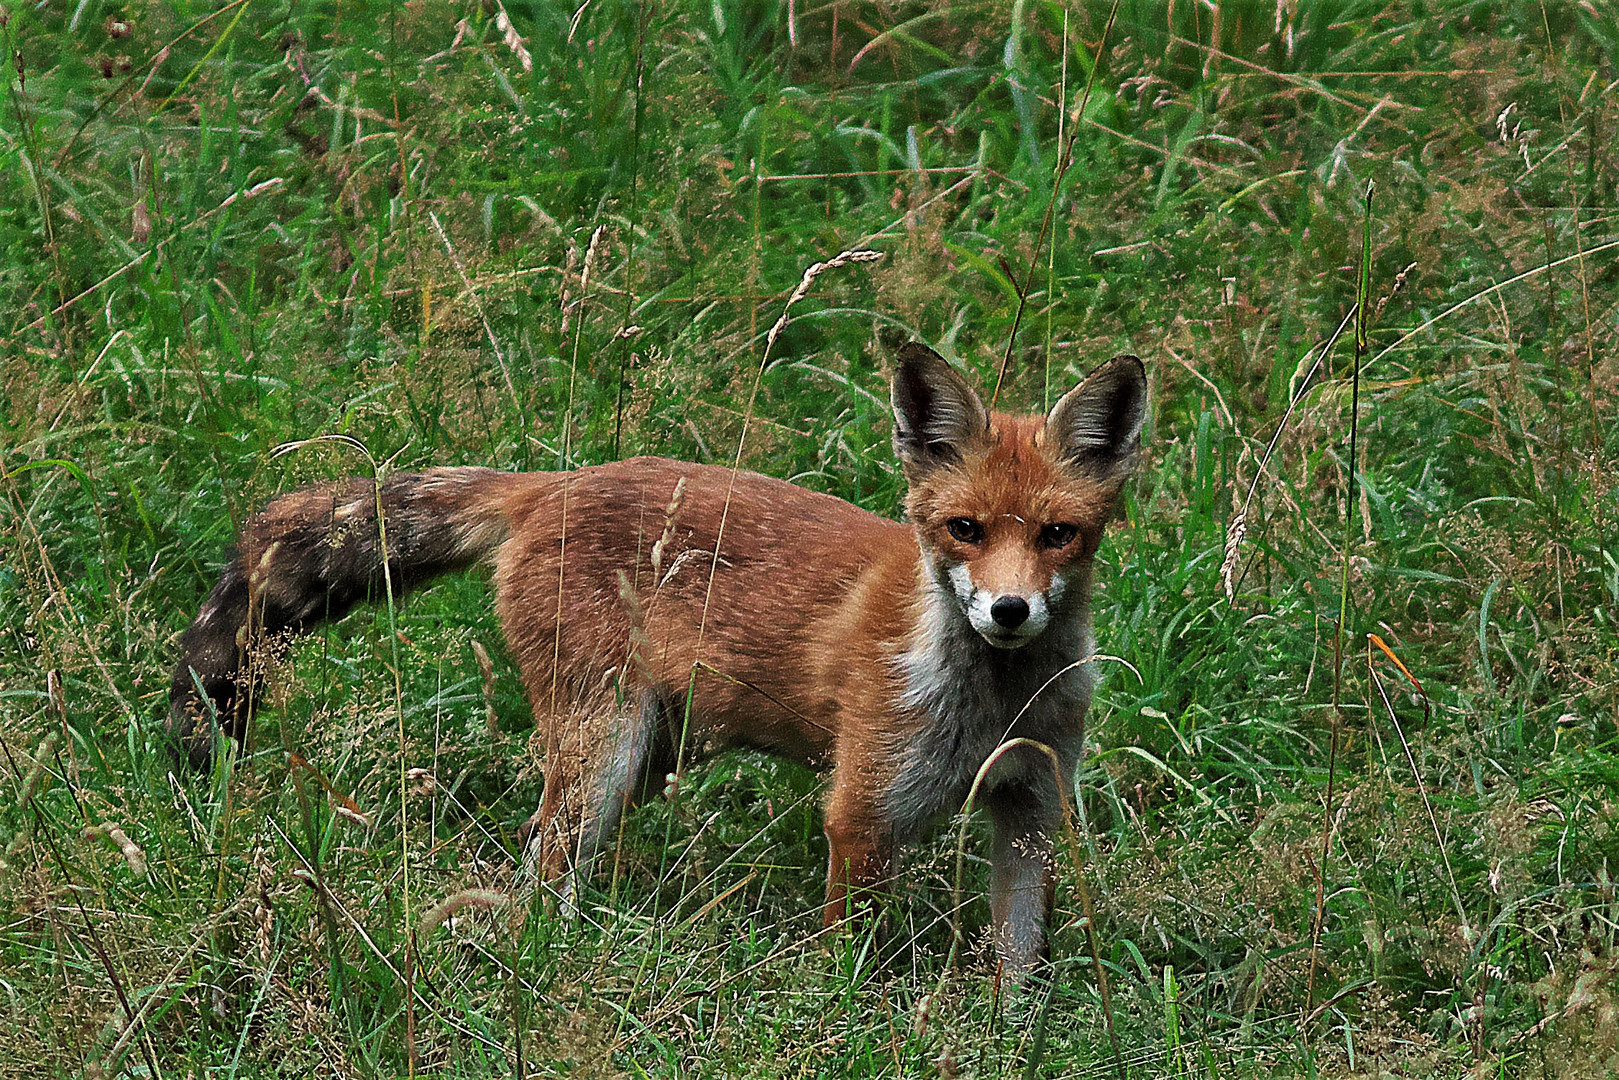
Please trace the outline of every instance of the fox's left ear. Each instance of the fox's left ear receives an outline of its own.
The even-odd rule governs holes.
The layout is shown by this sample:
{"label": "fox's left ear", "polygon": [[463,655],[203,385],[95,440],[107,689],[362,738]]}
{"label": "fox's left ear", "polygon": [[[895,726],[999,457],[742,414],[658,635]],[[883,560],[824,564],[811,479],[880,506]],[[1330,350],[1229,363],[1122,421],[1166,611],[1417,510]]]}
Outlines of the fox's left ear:
{"label": "fox's left ear", "polygon": [[1103,482],[1122,483],[1134,470],[1146,408],[1146,375],[1141,361],[1133,355],[1119,355],[1092,372],[1081,384],[1058,401],[1047,417],[1045,437],[1054,440],[1062,456]]}

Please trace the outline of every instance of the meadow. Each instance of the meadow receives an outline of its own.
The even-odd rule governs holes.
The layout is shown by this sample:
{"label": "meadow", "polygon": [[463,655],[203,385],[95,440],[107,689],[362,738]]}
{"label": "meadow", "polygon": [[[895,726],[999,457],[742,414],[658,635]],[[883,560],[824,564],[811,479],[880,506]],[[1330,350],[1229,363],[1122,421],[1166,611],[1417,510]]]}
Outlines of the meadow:
{"label": "meadow", "polygon": [[[1619,1074],[1619,583],[1615,337],[1619,330],[1619,20],[1605,1],[688,0],[64,3],[5,2],[0,171],[0,1076],[1597,1077]],[[532,720],[477,570],[283,644],[247,744],[203,775],[178,767],[162,732],[177,638],[215,579],[239,523],[273,495],[316,480],[449,463],[550,470],[650,453],[764,471],[895,516],[900,498],[884,374],[898,342],[927,340],[1008,408],[1039,409],[1117,352],[1143,356],[1152,383],[1144,465],[1098,558],[1099,683],[1057,897],[1053,978],[1033,994],[1002,995],[987,954],[982,827],[952,822],[908,860],[884,933],[819,931],[825,852],[816,775],[749,753],[690,763],[667,794],[634,811],[575,919],[523,884],[516,834],[542,790]],[[856,249],[882,258],[823,271],[793,300],[811,266]]]}

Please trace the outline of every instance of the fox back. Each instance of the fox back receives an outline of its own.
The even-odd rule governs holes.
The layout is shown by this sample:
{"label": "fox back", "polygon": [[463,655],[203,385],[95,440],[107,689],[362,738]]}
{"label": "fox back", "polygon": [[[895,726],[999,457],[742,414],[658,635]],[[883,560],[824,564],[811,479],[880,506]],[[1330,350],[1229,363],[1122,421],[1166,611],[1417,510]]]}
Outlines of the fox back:
{"label": "fox back", "polygon": [[[559,473],[510,474],[482,468],[443,469],[306,488],[277,499],[246,525],[235,557],[184,636],[171,690],[170,727],[194,764],[207,762],[217,727],[240,739],[258,694],[254,644],[267,634],[302,630],[386,588],[400,594],[442,572],[492,558],[496,601],[509,653],[521,672],[545,750],[543,800],[522,831],[529,867],[568,904],[626,809],[691,758],[729,745],[761,748],[830,772],[824,813],[829,855],[826,920],[833,923],[890,880],[895,851],[939,815],[959,808],[983,763],[1009,738],[1028,737],[1055,750],[1067,776],[1082,750],[1092,636],[1089,605],[1093,557],[1135,459],[1145,400],[1144,370],[1134,357],[1115,357],[1040,417],[990,413],[967,382],[930,349],[911,344],[900,351],[893,378],[894,444],[908,484],[906,525],[886,520],[838,499],[755,474],[647,457]],[[1025,748],[1004,753],[985,777],[979,798],[996,822],[992,908],[1000,960],[1016,976],[1042,956],[1052,879],[1050,839],[1065,796],[1045,754]]]}

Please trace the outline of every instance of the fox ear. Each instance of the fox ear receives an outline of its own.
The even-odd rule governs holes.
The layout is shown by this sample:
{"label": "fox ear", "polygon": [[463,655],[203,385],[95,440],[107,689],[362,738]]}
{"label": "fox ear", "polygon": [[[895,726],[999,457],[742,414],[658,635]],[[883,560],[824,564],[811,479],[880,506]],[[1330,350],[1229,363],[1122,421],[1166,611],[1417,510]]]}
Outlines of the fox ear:
{"label": "fox ear", "polygon": [[1121,483],[1134,469],[1146,407],[1146,375],[1141,361],[1133,355],[1120,355],[1093,371],[1083,382],[1056,403],[1046,421],[1046,437],[1054,439],[1063,457],[1102,480]]}
{"label": "fox ear", "polygon": [[988,430],[988,414],[975,391],[945,360],[928,347],[912,341],[899,350],[891,387],[894,418],[893,448],[908,472],[923,472],[959,461],[966,445],[982,436]]}

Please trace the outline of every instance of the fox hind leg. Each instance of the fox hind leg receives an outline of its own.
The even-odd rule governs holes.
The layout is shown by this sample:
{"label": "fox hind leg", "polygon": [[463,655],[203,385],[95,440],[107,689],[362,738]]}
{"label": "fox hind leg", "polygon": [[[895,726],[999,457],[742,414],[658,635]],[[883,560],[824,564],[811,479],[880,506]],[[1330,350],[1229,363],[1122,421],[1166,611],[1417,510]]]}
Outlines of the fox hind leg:
{"label": "fox hind leg", "polygon": [[646,689],[627,701],[596,711],[551,718],[554,727],[544,767],[545,787],[539,809],[524,827],[525,863],[533,878],[552,887],[565,910],[572,914],[579,887],[588,884],[596,859],[611,842],[625,810],[650,792],[673,763],[674,752],[666,721],[666,705],[656,692]]}

